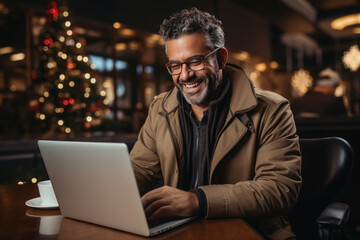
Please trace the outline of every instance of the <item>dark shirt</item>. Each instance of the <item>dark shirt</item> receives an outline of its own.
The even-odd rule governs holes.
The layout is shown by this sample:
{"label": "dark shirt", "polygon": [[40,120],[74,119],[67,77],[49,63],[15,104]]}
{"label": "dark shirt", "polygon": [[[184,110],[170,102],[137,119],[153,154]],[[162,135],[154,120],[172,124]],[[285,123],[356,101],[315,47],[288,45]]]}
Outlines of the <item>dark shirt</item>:
{"label": "dark shirt", "polygon": [[199,202],[199,207],[198,216],[203,218],[206,214],[207,201],[204,192],[198,187],[209,184],[210,179],[209,178],[211,161],[214,150],[216,146],[216,140],[222,129],[228,112],[231,95],[231,86],[230,81],[224,73],[224,78],[221,95],[219,98],[211,102],[207,111],[205,111],[202,120],[199,122],[193,114],[190,107],[179,91],[178,98],[180,108],[179,111],[179,115],[184,144],[185,164],[185,176],[183,184],[183,189],[192,191],[197,195]]}
{"label": "dark shirt", "polygon": [[205,157],[206,145],[206,135],[208,120],[208,111],[204,111],[202,120],[200,121],[197,120],[192,111],[186,112],[188,119],[192,126],[192,144],[190,145],[189,154],[192,157],[188,157],[193,160],[187,163],[187,176],[185,181],[189,182],[185,185],[188,185],[188,189],[194,189],[200,186],[204,185],[208,185],[208,178],[209,180],[208,172],[208,168]]}
{"label": "dark shirt", "polygon": [[291,105],[291,108],[296,118],[297,117],[320,117],[341,116],[346,116],[346,110],[342,98],[331,95],[324,94],[320,92],[309,91],[301,98],[295,99]]}

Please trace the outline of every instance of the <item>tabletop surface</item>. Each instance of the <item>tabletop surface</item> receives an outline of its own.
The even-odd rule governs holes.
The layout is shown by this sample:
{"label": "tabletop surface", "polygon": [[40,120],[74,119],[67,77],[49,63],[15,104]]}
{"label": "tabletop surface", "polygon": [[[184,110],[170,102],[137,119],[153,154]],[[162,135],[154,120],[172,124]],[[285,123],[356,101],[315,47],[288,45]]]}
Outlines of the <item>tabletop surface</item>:
{"label": "tabletop surface", "polygon": [[0,239],[85,239],[89,240],[96,239],[149,239],[153,240],[162,239],[194,239],[198,240],[205,239],[209,240],[214,239],[220,239],[224,240],[231,239],[262,239],[246,222],[238,218],[207,220],[198,220],[184,225],[154,237],[147,238],[117,230],[62,217],[60,210],[48,210],[31,208],[25,205],[26,201],[39,196],[38,190],[36,184],[29,183],[22,185],[0,185]]}

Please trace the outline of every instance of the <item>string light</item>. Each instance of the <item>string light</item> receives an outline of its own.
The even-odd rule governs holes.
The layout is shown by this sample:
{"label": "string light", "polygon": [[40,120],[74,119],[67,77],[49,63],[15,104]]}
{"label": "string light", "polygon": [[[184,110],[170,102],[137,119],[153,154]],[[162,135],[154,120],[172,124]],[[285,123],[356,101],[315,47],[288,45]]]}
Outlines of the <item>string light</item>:
{"label": "string light", "polygon": [[63,81],[65,79],[65,75],[64,74],[60,74],[59,77],[59,79]]}
{"label": "string light", "polygon": [[63,14],[64,17],[68,17],[69,15],[70,14],[66,11],[64,11]]}
{"label": "string light", "polygon": [[91,78],[90,81],[93,85],[94,84],[96,83],[96,79],[95,78]]}
{"label": "string light", "polygon": [[87,79],[89,79],[91,77],[89,73],[87,73],[83,76]]}
{"label": "string light", "polygon": [[74,81],[70,81],[69,84],[70,87],[74,87],[75,86],[75,82]]}
{"label": "string light", "polygon": [[64,36],[60,36],[59,39],[60,42],[64,42],[65,41],[65,37]]}
{"label": "string light", "polygon": [[79,42],[77,43],[76,44],[76,48],[81,48],[82,46],[83,45]]}
{"label": "string light", "polygon": [[43,97],[49,97],[49,92],[45,91],[43,95],[45,96]]}
{"label": "string light", "polygon": [[45,101],[44,97],[40,97],[39,100],[40,103],[43,103]]}
{"label": "string light", "polygon": [[40,114],[39,118],[41,119],[39,120],[45,120],[46,116],[44,114]]}
{"label": "string light", "polygon": [[65,127],[65,132],[68,133],[72,132],[71,131],[71,128],[67,127],[66,129]]}
{"label": "string light", "polygon": [[85,63],[88,62],[88,57],[84,56],[86,57],[83,57],[83,60]]}
{"label": "string light", "polygon": [[70,27],[71,25],[70,21],[66,21],[65,24],[66,27]]}
{"label": "string light", "polygon": [[72,31],[73,30],[69,30],[66,32],[68,36],[71,36],[73,34]]}
{"label": "string light", "polygon": [[61,126],[64,124],[64,121],[60,119],[59,121],[58,119],[58,125]]}
{"label": "string light", "polygon": [[92,121],[92,117],[91,116],[87,116],[86,120],[87,122],[91,122]]}
{"label": "string light", "polygon": [[57,85],[58,89],[63,89],[63,85],[64,84],[60,83]]}
{"label": "string light", "polygon": [[77,58],[78,61],[82,61],[83,57],[80,55],[78,55]]}

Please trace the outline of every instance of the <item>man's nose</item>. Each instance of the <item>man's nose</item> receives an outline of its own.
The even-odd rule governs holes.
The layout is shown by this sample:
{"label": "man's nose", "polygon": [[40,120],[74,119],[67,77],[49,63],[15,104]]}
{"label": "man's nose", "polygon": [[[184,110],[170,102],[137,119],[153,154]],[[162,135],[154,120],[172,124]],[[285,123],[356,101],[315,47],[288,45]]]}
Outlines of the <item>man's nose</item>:
{"label": "man's nose", "polygon": [[180,80],[182,81],[186,81],[190,78],[194,76],[194,70],[193,72],[190,68],[189,70],[188,66],[185,64],[182,65],[182,70],[180,76]]}

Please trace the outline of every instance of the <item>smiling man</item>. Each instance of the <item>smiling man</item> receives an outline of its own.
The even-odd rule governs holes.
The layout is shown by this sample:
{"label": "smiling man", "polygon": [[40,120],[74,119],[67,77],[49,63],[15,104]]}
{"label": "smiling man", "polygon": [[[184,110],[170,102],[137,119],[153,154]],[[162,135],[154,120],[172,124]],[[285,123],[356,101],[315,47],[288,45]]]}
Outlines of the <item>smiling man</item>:
{"label": "smiling man", "polygon": [[[227,63],[228,52],[225,47],[224,34],[220,21],[211,15],[193,8],[173,15],[161,25],[160,32],[165,42],[165,49],[168,59],[166,66],[172,78],[174,85],[173,89],[156,97],[150,107],[147,119],[139,134],[138,139],[130,155],[141,194],[145,211],[149,220],[164,218],[196,216],[200,218],[231,217],[240,217],[246,219],[261,233],[271,239],[288,239],[294,237],[289,224],[286,219],[286,214],[296,202],[301,183],[301,160],[297,135],[292,113],[287,100],[277,94],[253,88],[251,81],[240,67]],[[163,181],[164,186],[154,189],[159,181]]]}

